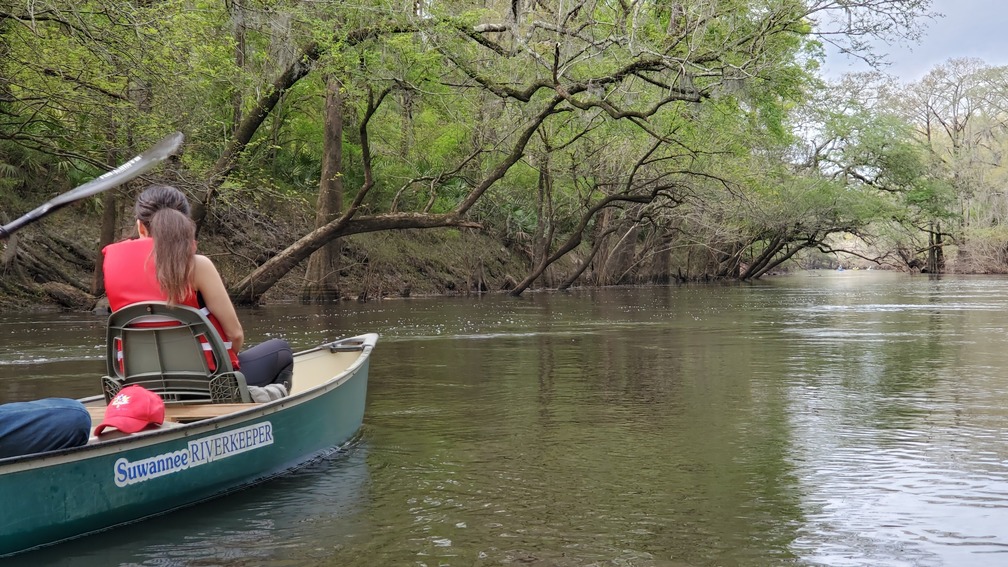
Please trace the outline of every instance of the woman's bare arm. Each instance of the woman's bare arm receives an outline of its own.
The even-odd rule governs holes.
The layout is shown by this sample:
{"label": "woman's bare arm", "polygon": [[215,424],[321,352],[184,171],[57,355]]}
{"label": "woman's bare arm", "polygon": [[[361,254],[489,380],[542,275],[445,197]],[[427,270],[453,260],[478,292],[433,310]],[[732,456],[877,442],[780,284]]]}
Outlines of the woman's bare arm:
{"label": "woman's bare arm", "polygon": [[220,275],[212,261],[208,257],[197,254],[194,259],[194,284],[197,292],[201,294],[206,306],[217,319],[221,325],[222,329],[232,343],[232,350],[237,353],[241,348],[243,341],[243,331],[235,310]]}

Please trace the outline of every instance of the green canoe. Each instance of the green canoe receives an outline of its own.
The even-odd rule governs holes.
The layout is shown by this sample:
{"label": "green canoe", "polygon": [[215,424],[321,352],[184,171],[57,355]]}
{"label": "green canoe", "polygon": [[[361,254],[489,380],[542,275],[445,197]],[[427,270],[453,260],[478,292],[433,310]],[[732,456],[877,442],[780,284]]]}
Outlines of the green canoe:
{"label": "green canoe", "polygon": [[[163,426],[131,435],[115,434],[92,439],[88,445],[63,451],[0,459],[0,557],[6,556],[148,518],[229,493],[276,476],[320,456],[352,439],[363,422],[370,355],[378,339],[376,333],[345,339],[295,354],[293,387],[290,396],[267,403],[168,405]],[[100,423],[106,407],[104,396],[83,399],[95,424]]]}

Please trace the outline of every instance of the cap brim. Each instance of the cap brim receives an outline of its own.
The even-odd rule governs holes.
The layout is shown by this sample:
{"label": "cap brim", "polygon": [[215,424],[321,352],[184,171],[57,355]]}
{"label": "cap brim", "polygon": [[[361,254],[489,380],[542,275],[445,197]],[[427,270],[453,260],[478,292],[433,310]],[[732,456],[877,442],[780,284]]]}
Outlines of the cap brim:
{"label": "cap brim", "polygon": [[138,432],[146,428],[151,422],[141,419],[125,416],[114,416],[107,418],[95,428],[94,433],[96,436],[100,435],[105,428],[109,427],[113,427],[124,433],[133,433]]}

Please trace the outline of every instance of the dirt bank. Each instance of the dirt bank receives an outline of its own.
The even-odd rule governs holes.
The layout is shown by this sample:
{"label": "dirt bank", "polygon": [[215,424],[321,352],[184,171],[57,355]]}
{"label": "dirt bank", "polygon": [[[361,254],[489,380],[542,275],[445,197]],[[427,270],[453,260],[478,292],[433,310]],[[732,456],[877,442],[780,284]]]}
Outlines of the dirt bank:
{"label": "dirt bank", "polygon": [[[477,230],[435,229],[371,233],[345,238],[339,282],[341,300],[373,300],[391,296],[451,295],[498,291],[525,277],[527,262],[487,235]],[[92,202],[63,210],[18,232],[16,239],[5,247],[0,268],[0,311],[48,309],[90,310],[102,304],[94,292],[94,266],[98,253],[100,213]],[[214,259],[227,283],[237,281],[302,235],[310,227],[308,207],[288,208],[285,216],[269,208],[247,208],[223,210],[200,236],[200,252]],[[263,302],[299,300],[305,266],[301,263],[263,296]],[[120,237],[130,234],[128,224],[121,222]]]}

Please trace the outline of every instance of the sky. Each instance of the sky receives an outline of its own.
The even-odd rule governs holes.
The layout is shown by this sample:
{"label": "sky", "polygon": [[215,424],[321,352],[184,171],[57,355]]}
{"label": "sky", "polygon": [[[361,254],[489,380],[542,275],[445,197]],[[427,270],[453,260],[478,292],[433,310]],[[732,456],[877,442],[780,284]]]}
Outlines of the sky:
{"label": "sky", "polygon": [[[929,70],[951,58],[970,57],[978,58],[991,65],[1008,65],[1008,0],[933,0],[931,11],[944,14],[932,20],[923,20],[924,34],[918,45],[884,46],[879,52],[886,53],[891,64],[884,70],[905,82],[919,81]],[[826,77],[835,78],[847,72],[868,70],[865,65],[828,50],[824,69]]]}

